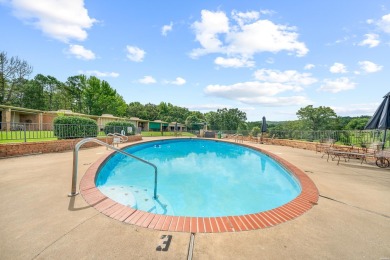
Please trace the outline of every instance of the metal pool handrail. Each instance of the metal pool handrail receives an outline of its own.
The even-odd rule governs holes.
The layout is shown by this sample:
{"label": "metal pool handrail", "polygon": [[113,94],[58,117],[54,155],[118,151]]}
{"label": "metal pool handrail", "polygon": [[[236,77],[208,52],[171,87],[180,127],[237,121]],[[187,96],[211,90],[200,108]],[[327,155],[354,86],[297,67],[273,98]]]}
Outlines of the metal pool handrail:
{"label": "metal pool handrail", "polygon": [[124,151],[116,148],[104,142],[94,138],[85,138],[77,143],[74,148],[73,153],[73,167],[72,180],[72,184],[71,193],[67,195],[70,197],[75,196],[79,193],[76,190],[77,183],[78,167],[78,151],[83,144],[90,142],[94,142],[112,149],[120,153],[135,159],[149,165],[153,167],[155,171],[154,190],[154,199],[157,199],[157,169],[156,165]]}
{"label": "metal pool handrail", "polygon": [[[115,137],[119,137],[121,141],[121,142],[125,142],[128,141],[128,137],[122,134],[118,133],[109,133],[108,132],[107,137],[111,136]],[[107,143],[107,139],[106,137],[106,141]]]}

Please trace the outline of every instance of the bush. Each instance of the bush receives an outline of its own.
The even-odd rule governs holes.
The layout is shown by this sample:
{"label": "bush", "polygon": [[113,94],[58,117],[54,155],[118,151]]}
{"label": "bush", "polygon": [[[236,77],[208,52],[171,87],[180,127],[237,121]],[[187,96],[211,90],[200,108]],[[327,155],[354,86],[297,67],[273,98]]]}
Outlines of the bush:
{"label": "bush", "polygon": [[251,131],[252,136],[257,137],[259,133],[260,135],[261,131],[260,127],[255,126],[255,127],[252,128],[252,133]]}
{"label": "bush", "polygon": [[92,119],[82,117],[70,116],[61,116],[54,119],[54,134],[57,138],[62,139],[70,139],[90,137],[96,137],[98,134],[98,129],[97,122]]}
{"label": "bush", "polygon": [[104,131],[106,135],[110,133],[121,133],[122,129],[124,131],[126,136],[135,134],[135,127],[132,123],[128,122],[120,121],[114,121],[106,124],[104,128]]}

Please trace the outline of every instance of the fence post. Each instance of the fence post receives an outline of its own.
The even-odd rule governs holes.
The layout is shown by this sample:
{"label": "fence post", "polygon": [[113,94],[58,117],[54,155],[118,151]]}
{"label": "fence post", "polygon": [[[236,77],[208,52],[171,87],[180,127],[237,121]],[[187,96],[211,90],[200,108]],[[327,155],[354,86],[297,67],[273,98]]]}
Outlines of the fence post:
{"label": "fence post", "polygon": [[26,131],[26,124],[25,122],[23,127],[24,129],[24,142],[27,142]]}

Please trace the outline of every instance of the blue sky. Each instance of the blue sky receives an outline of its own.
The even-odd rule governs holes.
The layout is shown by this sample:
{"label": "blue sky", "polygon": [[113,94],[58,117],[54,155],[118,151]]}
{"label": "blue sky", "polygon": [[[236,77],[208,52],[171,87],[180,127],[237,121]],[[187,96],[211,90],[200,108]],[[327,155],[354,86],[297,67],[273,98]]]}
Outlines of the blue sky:
{"label": "blue sky", "polygon": [[38,0],[0,0],[0,22],[2,38],[0,42],[0,51],[6,51],[9,57],[16,56],[29,62],[34,68],[33,76],[38,73],[53,76],[62,81],[66,81],[67,77],[79,74],[94,75],[106,81],[122,95],[127,103],[135,101],[158,104],[162,101],[204,112],[213,111],[219,108],[237,108],[246,112],[249,121],[261,120],[263,115],[270,121],[295,120],[298,109],[308,105],[332,107],[339,116],[372,115],[386,93],[390,92],[390,4],[389,0],[257,1],[244,0],[240,1],[166,1]]}

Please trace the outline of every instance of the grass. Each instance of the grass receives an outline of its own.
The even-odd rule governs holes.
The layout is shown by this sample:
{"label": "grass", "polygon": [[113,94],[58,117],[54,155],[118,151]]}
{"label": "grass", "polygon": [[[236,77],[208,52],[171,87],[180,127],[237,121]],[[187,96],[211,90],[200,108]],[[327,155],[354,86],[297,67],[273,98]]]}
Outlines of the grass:
{"label": "grass", "polygon": [[[0,144],[14,143],[31,142],[39,142],[46,141],[59,140],[54,135],[53,131],[25,131],[27,132],[21,131],[0,131]],[[141,135],[145,137],[156,136],[162,136],[160,132],[154,132],[142,132]],[[193,134],[186,132],[179,132],[177,136],[194,136]],[[163,132],[163,136],[176,136],[174,132]],[[100,137],[106,136],[104,132],[100,131],[98,135]]]}
{"label": "grass", "polygon": [[[38,142],[47,141],[58,140],[58,138],[54,135],[53,131],[47,131],[41,130],[43,131],[0,131],[0,144],[13,143],[32,142]],[[99,132],[98,136],[106,136],[104,132],[100,131],[102,132]]]}
{"label": "grass", "polygon": [[[144,131],[140,133],[144,137],[149,137],[166,136],[176,136],[176,133],[174,132],[163,132],[163,134],[160,133],[162,132],[150,131]],[[194,134],[186,132],[179,132],[178,131],[177,136],[195,136]]]}
{"label": "grass", "polygon": [[4,144],[5,143],[19,143],[27,141],[28,142],[37,142],[53,140],[58,140],[56,139],[58,138],[53,135],[53,131],[0,131],[0,143]]}

